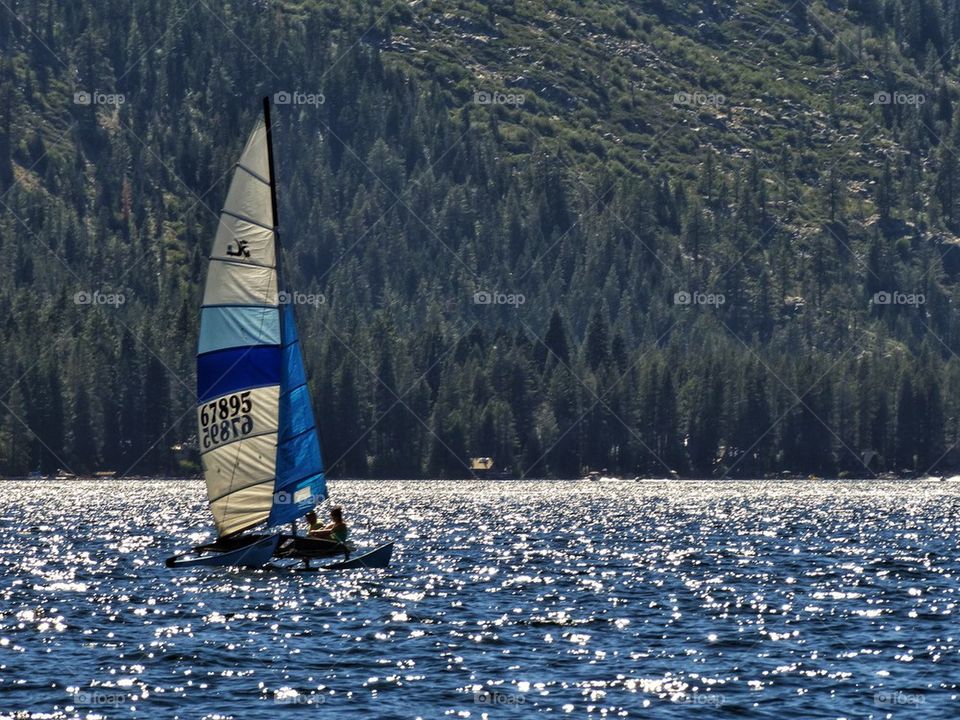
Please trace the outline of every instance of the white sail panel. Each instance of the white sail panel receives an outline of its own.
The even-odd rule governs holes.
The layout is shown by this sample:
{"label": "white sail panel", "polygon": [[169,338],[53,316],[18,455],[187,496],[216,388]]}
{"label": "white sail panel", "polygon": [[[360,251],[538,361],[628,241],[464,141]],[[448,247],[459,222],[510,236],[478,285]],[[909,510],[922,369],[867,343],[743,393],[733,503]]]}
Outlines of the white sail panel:
{"label": "white sail panel", "polygon": [[257,174],[265,180],[269,180],[269,168],[266,127],[261,117],[248,139],[239,161],[240,165]]}
{"label": "white sail panel", "polygon": [[201,453],[205,454],[214,450],[250,437],[278,431],[279,386],[275,385],[234,392],[207,400],[197,407],[197,422],[199,430],[199,442]]}
{"label": "white sail panel", "polygon": [[276,305],[278,300],[277,281],[277,273],[273,268],[254,265],[246,265],[227,261],[212,259],[209,265],[206,286],[203,301],[203,306],[228,305]]}
{"label": "white sail panel", "polygon": [[210,255],[211,259],[221,259],[272,267],[275,267],[275,242],[273,232],[258,225],[225,214],[221,215],[212,251]]}
{"label": "white sail panel", "polygon": [[266,129],[261,119],[249,137],[232,178],[211,253],[206,280],[198,346],[198,432],[209,501],[220,536],[244,530],[267,520],[272,506],[276,472],[281,364],[280,331],[274,226]]}
{"label": "white sail panel", "polygon": [[[254,515],[262,511],[264,520],[268,515],[271,507],[276,463],[277,433],[271,433],[244,439],[212,450],[204,454],[202,458],[209,499],[219,534],[224,535],[251,526],[259,521]],[[243,500],[235,505],[233,500],[241,492],[256,486],[263,486],[263,493],[244,493]],[[263,504],[253,507],[250,503],[253,498],[259,498]]]}
{"label": "white sail panel", "polygon": [[273,481],[269,481],[239,490],[226,497],[209,504],[220,536],[228,535],[266,521],[269,516],[271,506],[273,499]]}
{"label": "white sail panel", "polygon": [[269,229],[273,227],[270,187],[262,178],[252,175],[239,166],[236,170],[228,192],[224,207],[224,211],[253,221]]}
{"label": "white sail panel", "polygon": [[225,496],[232,492],[273,478],[275,465],[277,434],[271,433],[250,438],[215,449],[203,455],[202,459],[207,479],[208,497],[212,502]]}

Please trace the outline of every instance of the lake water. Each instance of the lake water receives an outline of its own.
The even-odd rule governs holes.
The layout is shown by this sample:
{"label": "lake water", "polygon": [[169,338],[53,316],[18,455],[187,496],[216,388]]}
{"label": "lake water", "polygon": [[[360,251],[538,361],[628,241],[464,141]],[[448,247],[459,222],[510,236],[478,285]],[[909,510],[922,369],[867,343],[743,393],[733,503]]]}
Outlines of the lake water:
{"label": "lake water", "polygon": [[0,718],[106,718],[446,717],[750,717],[763,718],[960,717],[960,528],[960,482],[486,482],[333,482],[330,489],[345,508],[359,543],[395,538],[397,547],[390,570],[303,574],[286,570],[166,569],[162,558],[201,540],[211,528],[199,481],[0,481]]}

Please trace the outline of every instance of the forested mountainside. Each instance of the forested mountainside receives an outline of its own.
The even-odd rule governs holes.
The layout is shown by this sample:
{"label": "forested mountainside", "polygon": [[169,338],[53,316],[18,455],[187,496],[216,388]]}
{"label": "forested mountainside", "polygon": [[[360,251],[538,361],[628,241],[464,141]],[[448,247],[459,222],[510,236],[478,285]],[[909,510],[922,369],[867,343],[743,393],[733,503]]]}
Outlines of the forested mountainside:
{"label": "forested mountainside", "polygon": [[328,469],[333,476],[469,476],[468,457],[489,456],[518,475],[572,476],[590,467],[620,474],[755,475],[770,473],[946,472],[960,465],[960,376],[957,278],[960,273],[960,4],[955,0],[812,2],[382,2],[9,1],[0,13],[0,474],[111,469],[127,474],[196,472],[194,352],[205,260],[235,160],[267,94],[273,97],[283,259],[305,347]]}

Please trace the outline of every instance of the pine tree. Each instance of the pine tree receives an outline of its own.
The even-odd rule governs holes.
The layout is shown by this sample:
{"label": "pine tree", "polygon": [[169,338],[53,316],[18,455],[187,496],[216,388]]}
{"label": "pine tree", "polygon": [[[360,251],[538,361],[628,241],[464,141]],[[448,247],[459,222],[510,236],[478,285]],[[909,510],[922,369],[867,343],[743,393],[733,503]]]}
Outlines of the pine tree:
{"label": "pine tree", "polygon": [[32,438],[30,432],[23,424],[23,419],[26,414],[22,392],[16,384],[0,406],[0,467],[5,468],[5,474],[13,476],[26,476],[30,469],[31,456],[30,447]]}
{"label": "pine tree", "polygon": [[598,308],[592,316],[588,327],[584,347],[584,355],[587,366],[593,371],[597,371],[601,364],[606,363],[609,357],[609,328],[604,313]]}
{"label": "pine tree", "polygon": [[895,452],[894,460],[897,470],[913,470],[916,466],[915,458],[917,439],[916,435],[918,416],[915,396],[911,379],[905,372],[901,377],[898,393],[895,438],[894,442]]}
{"label": "pine tree", "polygon": [[544,338],[543,345],[546,353],[538,349],[538,355],[541,359],[540,362],[541,368],[545,362],[554,362],[558,361],[565,364],[569,361],[569,354],[567,336],[559,311],[555,308],[551,316],[547,332]]}

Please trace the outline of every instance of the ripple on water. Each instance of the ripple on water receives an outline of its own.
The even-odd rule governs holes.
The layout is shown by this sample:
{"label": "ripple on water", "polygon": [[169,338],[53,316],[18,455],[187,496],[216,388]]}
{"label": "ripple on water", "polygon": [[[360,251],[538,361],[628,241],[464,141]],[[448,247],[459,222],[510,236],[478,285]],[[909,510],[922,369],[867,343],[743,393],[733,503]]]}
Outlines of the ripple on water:
{"label": "ripple on water", "polygon": [[322,708],[385,717],[496,717],[547,712],[585,716],[639,716],[872,717],[958,714],[958,601],[960,483],[852,482],[714,482],[668,481],[633,483],[513,482],[338,482],[333,489],[350,514],[360,543],[391,537],[399,542],[393,568],[379,573],[300,574],[282,570],[167,570],[161,560],[175,550],[202,541],[210,530],[202,486],[194,481],[133,480],[108,482],[1,482],[0,555],[0,714],[18,712],[24,717],[153,716],[271,718],[284,708]]}

